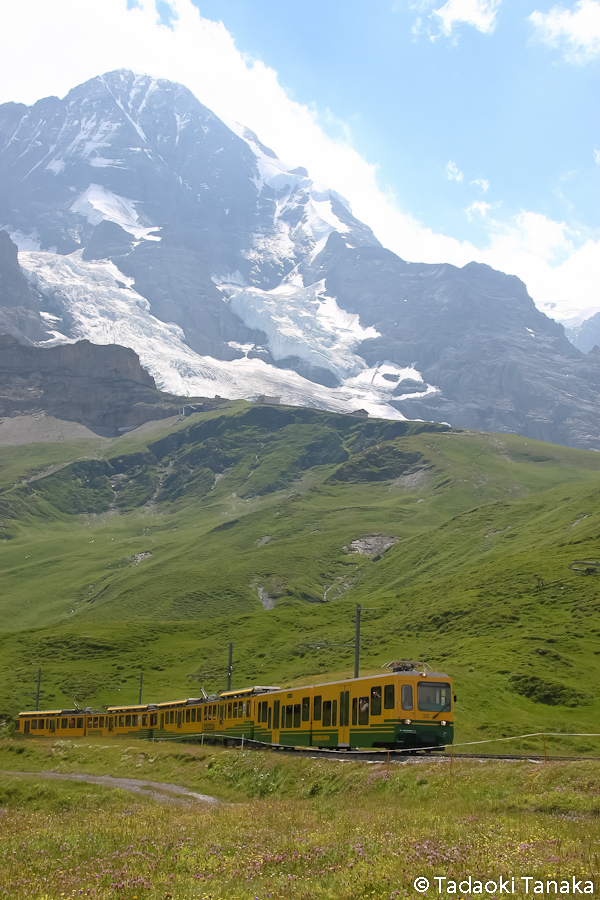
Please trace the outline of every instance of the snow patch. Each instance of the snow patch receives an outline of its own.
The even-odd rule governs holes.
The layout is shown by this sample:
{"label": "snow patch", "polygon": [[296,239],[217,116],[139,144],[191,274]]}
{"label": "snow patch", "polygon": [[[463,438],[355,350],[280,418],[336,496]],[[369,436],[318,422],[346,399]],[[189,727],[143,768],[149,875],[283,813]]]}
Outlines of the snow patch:
{"label": "snow patch", "polygon": [[19,251],[37,251],[41,249],[41,245],[37,229],[33,229],[28,235],[19,230],[13,230],[10,225],[0,225],[0,230],[7,231],[12,241],[16,244]]}
{"label": "snow patch", "polygon": [[70,211],[85,216],[90,224],[94,226],[105,220],[115,223],[139,240],[160,241],[160,237],[151,233],[160,230],[160,226],[145,227],[140,224],[134,201],[116,194],[97,184],[90,184],[87,190],[83,192],[71,206]]}

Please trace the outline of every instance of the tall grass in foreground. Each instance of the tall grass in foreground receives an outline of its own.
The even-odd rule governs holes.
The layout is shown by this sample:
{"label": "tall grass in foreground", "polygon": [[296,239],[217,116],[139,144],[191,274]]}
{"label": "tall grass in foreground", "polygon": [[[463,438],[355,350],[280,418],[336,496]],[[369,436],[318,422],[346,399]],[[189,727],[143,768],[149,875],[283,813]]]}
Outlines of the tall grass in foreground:
{"label": "tall grass in foreground", "polygon": [[[90,786],[6,775],[0,786],[0,896],[15,900],[56,900],[73,897],[196,900],[286,900],[341,900],[437,897],[432,877],[495,879],[501,876],[592,879],[598,889],[600,874],[600,767],[590,763],[536,765],[456,762],[451,773],[448,763],[429,761],[392,767],[273,759],[273,755],[214,751],[198,762],[207,766],[202,782],[206,791],[211,777],[215,794],[237,795],[239,801],[212,808],[173,801],[161,804]],[[427,895],[415,893],[412,883],[417,876],[429,877],[432,885]],[[239,775],[232,789],[232,774],[237,769]]]}

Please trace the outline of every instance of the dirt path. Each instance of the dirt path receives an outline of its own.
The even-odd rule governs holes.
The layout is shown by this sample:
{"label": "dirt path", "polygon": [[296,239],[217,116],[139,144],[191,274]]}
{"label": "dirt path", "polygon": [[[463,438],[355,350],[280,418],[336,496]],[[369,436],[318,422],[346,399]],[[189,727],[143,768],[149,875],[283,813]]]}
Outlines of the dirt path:
{"label": "dirt path", "polygon": [[164,802],[177,802],[177,798],[191,799],[210,804],[219,804],[219,800],[211,796],[200,794],[183,787],[174,784],[115,777],[108,775],[98,776],[80,773],[60,773],[48,771],[34,772],[10,771],[0,770],[0,775],[7,776],[33,777],[60,780],[84,782],[114,788],[118,788],[151,797],[156,800]]}

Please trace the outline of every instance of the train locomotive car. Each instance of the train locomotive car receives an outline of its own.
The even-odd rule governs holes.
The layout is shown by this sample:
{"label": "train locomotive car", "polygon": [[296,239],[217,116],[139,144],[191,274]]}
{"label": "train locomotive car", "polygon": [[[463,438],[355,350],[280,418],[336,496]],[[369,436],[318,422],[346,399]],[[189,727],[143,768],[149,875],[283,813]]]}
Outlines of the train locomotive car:
{"label": "train locomotive car", "polygon": [[228,741],[252,740],[278,746],[342,749],[379,747],[411,751],[444,749],[454,739],[453,693],[451,680],[446,674],[426,671],[422,664],[402,662],[390,664],[390,672],[324,684],[286,689],[258,686],[224,692],[214,698],[198,698],[145,705],[110,707],[101,712],[76,710],[21,712],[15,721],[15,735],[44,737],[109,736],[161,740],[192,741],[208,739]]}

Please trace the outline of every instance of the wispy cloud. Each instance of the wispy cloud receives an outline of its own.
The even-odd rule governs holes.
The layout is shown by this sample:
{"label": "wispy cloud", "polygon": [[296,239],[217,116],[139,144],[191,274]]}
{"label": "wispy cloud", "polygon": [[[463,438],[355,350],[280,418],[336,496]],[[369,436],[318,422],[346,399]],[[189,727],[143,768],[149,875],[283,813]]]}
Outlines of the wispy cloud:
{"label": "wispy cloud", "polygon": [[486,218],[488,210],[490,210],[499,205],[500,204],[490,204],[484,201],[474,201],[469,207],[465,209],[465,212],[470,221],[473,221],[477,212],[481,217]]}
{"label": "wispy cloud", "polygon": [[456,41],[456,29],[460,24],[470,25],[483,33],[491,33],[495,29],[497,14],[502,0],[449,0],[438,9],[433,9],[440,0],[403,0],[396,0],[392,7],[392,12],[407,8],[426,15],[419,15],[414,22],[411,32],[415,38],[422,34],[426,36],[433,42],[443,35]]}
{"label": "wispy cloud", "polygon": [[547,13],[535,11],[528,17],[535,29],[535,36],[549,46],[562,50],[565,58],[568,62],[583,64],[600,57],[600,0],[578,0],[571,10],[556,5]]}
{"label": "wispy cloud", "polygon": [[492,33],[496,25],[496,19],[501,0],[447,0],[443,7],[433,11],[432,16],[436,17],[444,34],[450,35],[456,26],[464,23],[472,26],[483,33]]}
{"label": "wispy cloud", "polygon": [[600,150],[596,149],[594,149],[594,159],[596,164],[600,165]]}
{"label": "wispy cloud", "polygon": [[470,185],[475,186],[479,188],[481,193],[484,194],[488,191],[490,184],[488,180],[482,178],[478,178],[470,182]]}
{"label": "wispy cloud", "polygon": [[458,168],[455,162],[449,161],[447,164],[445,172],[448,180],[453,180],[460,183],[463,179],[463,174]]}

